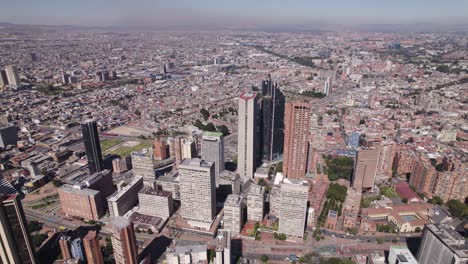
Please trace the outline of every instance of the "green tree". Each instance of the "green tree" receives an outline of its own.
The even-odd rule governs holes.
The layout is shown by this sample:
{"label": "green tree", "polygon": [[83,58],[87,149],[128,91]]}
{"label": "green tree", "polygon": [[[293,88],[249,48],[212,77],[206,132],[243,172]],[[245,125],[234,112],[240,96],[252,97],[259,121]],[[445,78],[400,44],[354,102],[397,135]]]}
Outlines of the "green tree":
{"label": "green tree", "polygon": [[261,260],[263,263],[267,263],[269,259],[268,256],[264,255],[261,256]]}
{"label": "green tree", "polygon": [[283,170],[283,162],[279,162],[276,166],[276,170],[277,172],[281,172],[282,174]]}
{"label": "green tree", "polygon": [[468,206],[458,200],[450,200],[446,203],[449,208],[450,213],[455,217],[462,219],[466,217],[468,217]]}
{"label": "green tree", "polygon": [[151,228],[148,228],[147,233],[149,234],[153,234],[153,232]]}
{"label": "green tree", "polygon": [[55,187],[59,187],[63,184],[60,180],[56,179],[55,178],[52,182],[52,183]]}
{"label": "green tree", "polygon": [[224,137],[225,136],[226,136],[230,134],[230,132],[227,126],[223,125],[220,125],[216,127],[217,131],[222,133]]}
{"label": "green tree", "polygon": [[202,109],[201,107],[200,112],[202,115],[205,121],[208,120],[208,119],[210,115],[209,111],[207,109],[203,108]]}
{"label": "green tree", "polygon": [[442,205],[443,203],[443,202],[442,198],[437,196],[433,196],[430,200],[429,198],[429,202],[432,204],[437,205],[435,204]]}
{"label": "green tree", "polygon": [[383,244],[385,242],[383,238],[378,238],[375,240],[379,243],[377,244]]}
{"label": "green tree", "polygon": [[419,232],[418,233],[422,231],[420,227],[416,227],[415,230],[415,232]]}

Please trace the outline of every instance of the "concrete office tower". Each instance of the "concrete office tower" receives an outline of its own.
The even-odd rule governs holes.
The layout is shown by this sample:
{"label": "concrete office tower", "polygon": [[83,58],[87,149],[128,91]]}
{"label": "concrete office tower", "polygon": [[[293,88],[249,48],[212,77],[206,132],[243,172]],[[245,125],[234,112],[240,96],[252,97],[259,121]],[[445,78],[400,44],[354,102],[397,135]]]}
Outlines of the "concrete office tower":
{"label": "concrete office tower", "polygon": [[133,175],[136,176],[143,176],[144,180],[155,180],[154,160],[153,153],[153,152],[147,149],[143,149],[140,151],[135,151],[131,153],[131,158]]}
{"label": "concrete office tower", "polygon": [[71,216],[81,217],[88,220],[99,220],[105,213],[102,195],[100,191],[84,188],[86,189],[77,189],[71,185],[65,184],[58,189],[59,199],[60,197],[60,203],[63,211],[66,215]]}
{"label": "concrete office tower", "polygon": [[177,245],[174,247],[168,247],[165,253],[166,257],[166,264],[189,264],[193,263],[197,264],[202,263],[209,263],[207,251],[207,245],[191,245],[181,246]]}
{"label": "concrete office tower", "polygon": [[199,159],[185,159],[179,166],[180,190],[181,209],[182,217],[188,221],[190,225],[206,229],[210,229],[212,222],[216,215],[216,188],[214,174],[214,166],[213,162],[206,161]]}
{"label": "concrete office tower", "polygon": [[9,84],[8,82],[8,78],[7,73],[5,69],[0,69],[0,78],[2,79],[3,85],[7,85]]}
{"label": "concrete office tower", "polygon": [[168,156],[167,150],[167,146],[166,142],[161,139],[158,138],[154,140],[153,145],[153,149],[154,159],[157,160],[163,160],[167,159],[169,155]]}
{"label": "concrete office tower", "polygon": [[7,85],[7,80],[4,80],[2,72],[3,72],[0,68],[0,88],[1,88],[5,85]]}
{"label": "concrete office tower", "polygon": [[389,255],[388,260],[388,264],[418,264],[418,262],[412,254],[410,250],[405,246],[399,246],[395,245],[390,247]]}
{"label": "concrete office tower", "polygon": [[261,148],[262,154],[262,160],[265,162],[275,160],[281,157],[283,153],[284,139],[284,122],[285,98],[277,84],[273,84],[269,75],[268,79],[262,82],[262,103],[261,101],[262,109],[262,144]]}
{"label": "concrete office tower", "polygon": [[454,227],[444,224],[437,225],[431,224],[427,224],[424,229],[422,239],[417,258],[420,264],[437,264],[441,263],[462,264],[468,263],[468,243],[461,234],[457,232]]}
{"label": "concrete office tower", "polygon": [[59,242],[59,244],[63,260],[67,260],[72,259],[72,256],[70,250],[70,245],[71,237],[67,236],[61,236]]}
{"label": "concrete office tower", "polygon": [[324,90],[323,93],[328,96],[329,95],[332,93],[332,81],[330,77],[327,77],[327,79],[324,86]]}
{"label": "concrete office tower", "polygon": [[113,170],[116,173],[120,173],[128,171],[131,168],[130,159],[127,155],[127,157],[121,158],[117,158],[112,160]]}
{"label": "concrete office tower", "polygon": [[8,65],[5,69],[9,85],[18,87],[20,84],[20,79],[17,70],[16,66]]}
{"label": "concrete office tower", "polygon": [[82,240],[79,238],[75,238],[75,239],[71,241],[71,254],[73,258],[77,258],[78,259],[82,262],[86,261],[85,260],[84,252],[82,244]]}
{"label": "concrete office tower", "polygon": [[35,253],[34,247],[31,240],[27,223],[19,196],[10,184],[1,178],[0,183],[0,259],[0,263],[11,264],[33,264],[38,263]]}
{"label": "concrete office tower", "polygon": [[18,137],[18,131],[16,126],[12,125],[11,126],[1,127],[0,130],[0,148],[5,148],[8,146],[15,146],[17,145]]}
{"label": "concrete office tower", "polygon": [[286,104],[285,117],[285,137],[284,144],[283,167],[284,176],[291,179],[301,179],[305,178],[307,168],[308,152],[308,145],[310,125],[311,108],[310,104],[301,102],[292,102]]}
{"label": "concrete office tower", "polygon": [[103,258],[96,231],[89,231],[83,239],[83,245],[86,257],[87,263],[90,264],[102,264],[104,263]]}
{"label": "concrete office tower", "polygon": [[149,187],[145,187],[138,193],[139,207],[140,205],[139,212],[142,214],[160,217],[164,219],[169,217],[173,214],[174,206],[172,195],[172,193],[168,191],[158,190]]}
{"label": "concrete office tower", "polygon": [[264,204],[265,188],[262,186],[254,184],[251,184],[250,187],[247,197],[247,218],[248,220],[261,222],[263,220],[264,212]]}
{"label": "concrete office tower", "polygon": [[138,204],[138,192],[142,189],[143,185],[143,177],[137,176],[129,183],[114,195],[107,199],[108,203],[109,213],[111,217],[122,216]]}
{"label": "concrete office tower", "polygon": [[373,189],[377,171],[377,167],[381,152],[381,146],[374,147],[365,149],[359,149],[356,160],[355,165],[354,173],[352,181],[352,187],[358,190],[365,190],[365,191]]}
{"label": "concrete office tower", "polygon": [[238,154],[237,158],[238,162],[237,170],[239,175],[243,178],[247,177],[253,179],[255,171],[259,162],[259,151],[258,147],[259,141],[259,108],[257,94],[253,92],[242,92],[239,97],[238,126]]}
{"label": "concrete office tower", "polygon": [[214,162],[215,170],[215,175],[216,187],[219,187],[219,177],[221,173],[225,169],[224,148],[224,139],[222,133],[218,132],[205,132],[202,137],[201,150],[201,155],[202,159],[207,161]]}
{"label": "concrete office tower", "polygon": [[239,195],[230,194],[227,198],[224,204],[224,229],[237,234],[241,232],[243,225],[243,210],[244,206],[243,201],[243,197]]}
{"label": "concrete office tower", "polygon": [[99,172],[104,169],[101,149],[97,125],[96,121],[92,120],[85,120],[81,125],[82,132],[88,164],[89,169],[91,174],[96,173],[94,172]]}
{"label": "concrete office tower", "polygon": [[127,219],[121,217],[117,217],[112,220],[110,224],[111,234],[111,239],[114,253],[115,263],[118,264],[137,264],[138,252],[137,250],[136,239],[134,231],[133,223]]}
{"label": "concrete office tower", "polygon": [[190,159],[195,158],[196,154],[195,153],[195,145],[193,141],[186,140],[182,140],[181,142],[182,150],[182,160],[186,159]]}
{"label": "concrete office tower", "polygon": [[300,180],[290,180],[281,184],[281,196],[279,222],[279,232],[290,236],[299,237],[303,237],[306,225],[307,204],[308,192],[309,187],[306,181]]}
{"label": "concrete office tower", "polygon": [[188,221],[190,225],[206,229],[210,229],[212,222],[216,215],[216,190],[214,174],[214,164],[200,159],[186,159],[179,166],[180,187],[181,205],[181,216]]}

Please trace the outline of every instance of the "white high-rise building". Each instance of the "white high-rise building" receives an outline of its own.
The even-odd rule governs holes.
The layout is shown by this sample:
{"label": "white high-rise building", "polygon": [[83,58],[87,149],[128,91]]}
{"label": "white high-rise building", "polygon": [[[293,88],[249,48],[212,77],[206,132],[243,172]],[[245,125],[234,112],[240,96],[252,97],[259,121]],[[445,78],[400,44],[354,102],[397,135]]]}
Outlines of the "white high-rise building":
{"label": "white high-rise building", "polygon": [[243,197],[239,195],[230,194],[227,198],[224,204],[224,229],[229,231],[235,234],[239,234],[241,232],[243,225],[243,210],[244,206],[243,201]]}
{"label": "white high-rise building", "polygon": [[324,94],[328,96],[329,95],[332,93],[332,82],[330,77],[327,77],[327,79],[324,86]]}
{"label": "white high-rise building", "polygon": [[306,223],[308,188],[307,181],[288,179],[283,183],[281,185],[281,195],[279,221],[279,233],[296,237],[303,237],[305,229]]}
{"label": "white high-rise building", "polygon": [[179,166],[180,190],[182,217],[188,221],[191,226],[202,228],[209,229],[216,215],[216,190],[214,172],[214,163],[198,159],[185,159]]}
{"label": "white high-rise building", "polygon": [[259,113],[258,115],[259,109],[257,99],[257,94],[253,92],[242,92],[239,97],[238,126],[238,155],[237,159],[238,163],[237,169],[240,176],[244,178],[247,177],[253,179],[256,168],[258,164],[259,156],[258,149],[259,139],[258,141],[259,129],[258,125]]}
{"label": "white high-rise building", "polygon": [[131,153],[131,158],[133,175],[136,176],[143,176],[145,182],[146,181],[154,181],[155,179],[155,172],[154,157],[152,149],[143,149],[140,151],[135,151]]}
{"label": "white high-rise building", "polygon": [[216,187],[219,187],[219,179],[220,173],[224,170],[225,166],[224,151],[224,139],[222,133],[218,132],[205,132],[202,138],[201,151],[201,156],[203,160],[214,162],[215,168],[215,173]]}
{"label": "white high-rise building", "polygon": [[262,186],[254,184],[251,184],[247,197],[247,219],[249,220],[261,222],[263,220],[264,212],[264,204],[265,188]]}
{"label": "white high-rise building", "polygon": [[418,253],[418,260],[420,264],[440,264],[444,263],[459,264],[464,264],[468,263],[468,243],[462,235],[456,231],[454,227],[446,224],[435,225],[433,224],[427,224],[424,229],[421,244]]}
{"label": "white high-rise building", "polygon": [[20,80],[18,75],[17,68],[14,66],[10,65],[5,68],[5,69],[8,81],[8,84],[12,86],[19,86],[20,82]]}

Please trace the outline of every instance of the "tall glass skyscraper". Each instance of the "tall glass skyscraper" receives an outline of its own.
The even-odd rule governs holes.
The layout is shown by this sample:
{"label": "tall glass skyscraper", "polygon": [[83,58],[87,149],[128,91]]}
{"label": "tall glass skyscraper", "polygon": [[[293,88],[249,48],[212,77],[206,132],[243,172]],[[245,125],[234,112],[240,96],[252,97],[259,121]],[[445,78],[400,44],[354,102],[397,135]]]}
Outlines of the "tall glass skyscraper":
{"label": "tall glass skyscraper", "polygon": [[101,150],[99,137],[96,120],[86,120],[81,124],[82,132],[88,164],[89,169],[91,174],[98,172],[103,170],[103,163]]}
{"label": "tall glass skyscraper", "polygon": [[271,161],[279,158],[283,155],[284,133],[284,121],[285,99],[277,84],[273,84],[269,75],[268,79],[262,82],[262,100],[261,104],[262,118],[262,131],[261,135],[262,137],[261,141],[262,161]]}

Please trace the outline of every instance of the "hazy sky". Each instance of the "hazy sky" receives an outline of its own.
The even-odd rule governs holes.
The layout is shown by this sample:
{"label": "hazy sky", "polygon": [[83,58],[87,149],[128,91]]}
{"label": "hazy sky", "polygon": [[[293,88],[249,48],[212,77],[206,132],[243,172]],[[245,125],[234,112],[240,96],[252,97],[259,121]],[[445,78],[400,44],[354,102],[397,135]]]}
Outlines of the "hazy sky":
{"label": "hazy sky", "polygon": [[201,24],[243,25],[259,25],[304,24],[313,23],[318,21],[330,23],[375,23],[452,22],[468,22],[468,0],[319,0],[175,0],[32,0],[0,0],[0,22],[6,22],[36,24],[104,26],[126,25],[139,26]]}

